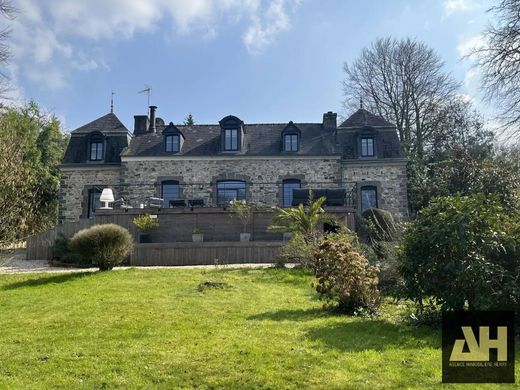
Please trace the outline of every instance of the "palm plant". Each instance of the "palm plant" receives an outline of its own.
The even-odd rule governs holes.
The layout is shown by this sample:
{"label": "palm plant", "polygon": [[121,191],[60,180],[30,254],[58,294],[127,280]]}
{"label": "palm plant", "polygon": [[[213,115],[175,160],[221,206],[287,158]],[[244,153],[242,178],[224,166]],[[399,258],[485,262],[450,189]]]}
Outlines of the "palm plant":
{"label": "palm plant", "polygon": [[308,207],[301,204],[296,207],[290,208],[275,208],[277,214],[272,218],[271,225],[267,228],[271,231],[280,232],[290,232],[294,234],[300,234],[307,238],[317,232],[318,227],[325,223],[337,224],[337,221],[333,216],[325,212],[322,206],[326,199],[325,197],[321,197],[313,201],[313,195],[311,190],[309,194]]}

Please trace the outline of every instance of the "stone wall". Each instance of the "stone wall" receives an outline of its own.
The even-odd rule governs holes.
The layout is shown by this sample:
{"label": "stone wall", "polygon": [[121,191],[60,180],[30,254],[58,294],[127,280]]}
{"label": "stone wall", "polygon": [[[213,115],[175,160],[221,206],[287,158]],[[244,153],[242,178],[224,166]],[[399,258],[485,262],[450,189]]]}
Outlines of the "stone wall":
{"label": "stone wall", "polygon": [[120,194],[120,166],[115,166],[65,167],[61,168],[60,200],[59,217],[60,222],[70,222],[78,220],[79,218],[86,217],[88,205],[88,191],[95,187],[103,188],[108,187],[112,188],[116,199]]}
{"label": "stone wall", "polygon": [[[377,187],[378,191],[378,207],[390,211],[396,219],[401,221],[408,219],[407,186],[407,182],[406,161],[389,161],[365,162],[358,161],[354,162],[343,162],[343,168],[342,177],[344,181],[353,181],[358,182],[358,200],[359,198],[359,193],[363,185],[373,185]],[[360,208],[358,201],[358,209]]]}
{"label": "stone wall", "polygon": [[342,161],[338,159],[310,158],[271,159],[267,158],[239,158],[235,157],[227,159],[208,159],[134,160],[123,161],[121,166],[100,166],[62,167],[62,174],[60,194],[60,221],[73,221],[86,216],[88,205],[88,190],[94,187],[104,188],[111,187],[116,198],[123,196],[132,207],[138,207],[147,197],[154,196],[161,197],[161,182],[165,180],[178,180],[181,186],[181,198],[190,199],[204,199],[206,206],[216,206],[216,181],[221,180],[245,180],[247,184],[247,199],[254,202],[261,202],[270,206],[282,204],[282,180],[292,178],[301,180],[303,186],[315,188],[337,188],[345,186],[347,182],[358,182],[358,194],[362,185],[375,185],[378,189],[379,207],[391,211],[398,220],[406,220],[408,216],[407,199],[406,161]]}
{"label": "stone wall", "polygon": [[130,204],[139,205],[147,196],[161,196],[161,182],[165,180],[178,180],[181,187],[181,198],[192,199],[203,198],[206,205],[216,205],[216,182],[220,180],[246,180],[247,199],[253,202],[261,202],[267,205],[282,205],[282,180],[291,178],[300,179],[303,187],[307,185],[317,188],[339,187],[341,179],[341,166],[340,159],[215,159],[124,161],[122,169],[122,176],[125,199],[129,200]]}

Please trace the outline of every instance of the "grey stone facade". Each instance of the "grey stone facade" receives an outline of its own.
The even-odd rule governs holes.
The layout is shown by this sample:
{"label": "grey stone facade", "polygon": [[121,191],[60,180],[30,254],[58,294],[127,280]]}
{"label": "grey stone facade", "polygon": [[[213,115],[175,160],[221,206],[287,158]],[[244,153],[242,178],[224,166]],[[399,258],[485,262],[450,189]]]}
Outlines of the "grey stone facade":
{"label": "grey stone facade", "polygon": [[[360,192],[365,185],[377,189],[377,207],[389,210],[399,221],[407,218],[407,200],[406,159],[401,155],[395,127],[382,119],[360,109],[340,126],[336,127],[336,113],[325,113],[323,123],[311,124],[244,124],[238,118],[230,117],[237,123],[232,126],[242,126],[240,150],[232,154],[223,150],[223,125],[165,126],[163,121],[157,117],[157,128],[143,128],[133,135],[125,129],[114,115],[105,116],[73,132],[76,142],[70,144],[62,168],[60,214],[60,221],[72,221],[87,217],[89,190],[111,187],[116,198],[123,197],[132,207],[139,207],[149,196],[162,197],[162,181],[178,181],[181,199],[203,199],[205,206],[216,206],[217,182],[221,180],[242,180],[246,182],[246,200],[272,206],[281,206],[283,199],[283,179],[299,179],[303,188],[335,188],[356,189],[359,209]],[[113,155],[119,155],[121,159],[110,163],[83,161],[88,154],[89,136],[92,132],[103,135],[107,150]],[[172,127],[183,137],[182,149],[175,153],[166,153],[164,146],[165,134],[171,134]],[[291,154],[283,150],[283,136],[288,132],[298,134],[298,150]],[[375,154],[371,158],[361,157],[361,139],[368,136],[373,138]]]}

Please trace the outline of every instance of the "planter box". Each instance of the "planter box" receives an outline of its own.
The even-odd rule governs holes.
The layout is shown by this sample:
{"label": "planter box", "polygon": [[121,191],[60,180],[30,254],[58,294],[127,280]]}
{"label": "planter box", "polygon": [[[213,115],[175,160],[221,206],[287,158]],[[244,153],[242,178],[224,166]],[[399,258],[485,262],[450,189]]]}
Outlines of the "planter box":
{"label": "planter box", "polygon": [[139,243],[152,243],[152,241],[151,234],[139,234]]}
{"label": "planter box", "polygon": [[192,234],[192,241],[195,242],[203,242],[203,240],[204,234]]}

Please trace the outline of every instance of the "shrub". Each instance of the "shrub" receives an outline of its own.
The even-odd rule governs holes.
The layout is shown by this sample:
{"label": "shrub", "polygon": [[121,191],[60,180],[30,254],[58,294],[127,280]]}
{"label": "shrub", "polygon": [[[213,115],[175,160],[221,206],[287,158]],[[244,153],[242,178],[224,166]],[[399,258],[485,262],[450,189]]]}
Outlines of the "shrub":
{"label": "shrub", "polygon": [[314,260],[315,253],[317,252],[320,238],[317,234],[305,236],[300,233],[294,233],[290,241],[284,244],[280,252],[276,258],[276,267],[284,267],[286,263],[292,263],[299,264],[306,268],[312,268],[312,264]]}
{"label": "shrub", "polygon": [[519,214],[505,212],[498,198],[479,194],[472,196],[457,196],[433,198],[429,205],[420,212],[416,220],[410,223],[405,233],[401,253],[399,268],[405,283],[405,296],[421,304],[426,297],[432,297],[443,309],[461,310],[467,307],[471,310],[486,310],[501,309],[518,311],[520,307],[520,227]]}
{"label": "shrub", "polygon": [[152,218],[149,214],[143,214],[136,217],[134,218],[132,222],[137,229],[141,231],[149,230],[153,228],[159,227],[159,222],[156,218]]}
{"label": "shrub", "polygon": [[360,224],[360,234],[370,241],[393,241],[397,240],[399,231],[398,226],[395,222],[391,213],[383,209],[371,208],[364,211],[361,215],[364,220],[357,219]]}
{"label": "shrub", "polygon": [[92,263],[82,258],[79,254],[72,251],[70,247],[70,239],[62,233],[59,233],[56,239],[54,244],[51,248],[52,258],[53,260],[57,260],[64,263],[80,265],[87,265]]}
{"label": "shrub", "polygon": [[361,215],[356,215],[356,223],[357,229],[362,245],[362,252],[369,261],[369,263],[376,266],[380,269],[379,278],[379,285],[381,292],[392,295],[396,294],[403,282],[398,270],[398,255],[396,247],[401,236],[401,226],[394,221],[391,213],[385,210],[373,208],[365,210]]}
{"label": "shrub", "polygon": [[243,233],[247,233],[247,227],[250,223],[252,219],[254,210],[254,204],[246,202],[245,200],[235,200],[230,201],[230,209],[241,222],[243,226]]}
{"label": "shrub", "polygon": [[118,225],[112,224],[106,224],[102,225],[95,225],[87,229],[84,229],[75,234],[70,241],[70,248],[79,254],[85,259],[97,265],[100,270],[109,270],[121,263],[130,253],[133,247],[133,242],[132,237],[128,230]]}
{"label": "shrub", "polygon": [[382,293],[395,296],[399,294],[402,288],[403,281],[399,272],[398,247],[398,242],[375,241],[370,247],[375,257],[376,262],[372,262],[370,258],[365,255],[369,261],[369,263],[378,267],[379,271],[379,288]]}
{"label": "shrub", "polygon": [[379,304],[377,268],[369,265],[365,257],[358,253],[352,244],[344,241],[336,242],[326,238],[321,241],[313,265],[318,283],[316,289],[319,294],[327,300],[335,303],[341,312],[354,313],[362,309],[375,312]]}

